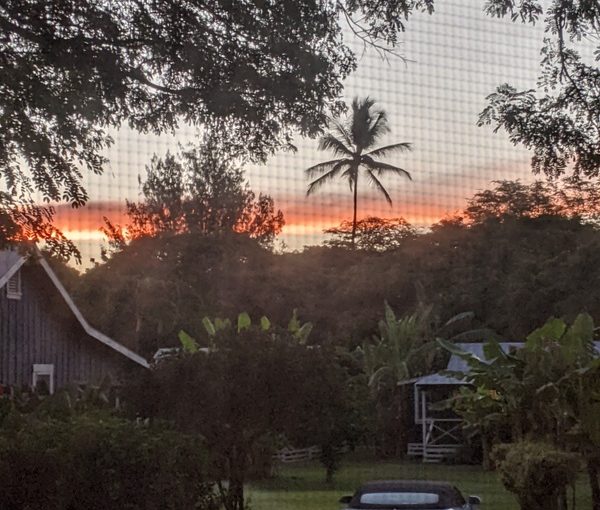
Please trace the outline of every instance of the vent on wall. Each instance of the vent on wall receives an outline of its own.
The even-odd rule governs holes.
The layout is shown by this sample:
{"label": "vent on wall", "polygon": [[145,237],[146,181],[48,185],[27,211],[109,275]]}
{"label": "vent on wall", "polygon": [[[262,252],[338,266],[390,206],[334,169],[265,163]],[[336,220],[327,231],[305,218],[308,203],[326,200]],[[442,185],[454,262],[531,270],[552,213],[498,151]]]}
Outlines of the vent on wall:
{"label": "vent on wall", "polygon": [[32,388],[37,391],[47,394],[54,394],[54,364],[33,364],[32,375]]}
{"label": "vent on wall", "polygon": [[22,294],[21,283],[21,271],[19,270],[9,279],[6,285],[7,298],[12,299],[21,299]]}

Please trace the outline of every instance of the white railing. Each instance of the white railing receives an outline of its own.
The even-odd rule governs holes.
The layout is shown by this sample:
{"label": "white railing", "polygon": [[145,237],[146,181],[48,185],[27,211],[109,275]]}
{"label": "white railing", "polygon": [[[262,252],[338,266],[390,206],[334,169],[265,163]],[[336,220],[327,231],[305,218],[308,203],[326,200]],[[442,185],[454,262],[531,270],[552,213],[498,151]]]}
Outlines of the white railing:
{"label": "white railing", "polygon": [[273,455],[273,459],[285,463],[289,463],[306,461],[315,459],[319,456],[321,449],[317,446],[312,446],[312,447],[300,449],[284,448],[280,450]]}

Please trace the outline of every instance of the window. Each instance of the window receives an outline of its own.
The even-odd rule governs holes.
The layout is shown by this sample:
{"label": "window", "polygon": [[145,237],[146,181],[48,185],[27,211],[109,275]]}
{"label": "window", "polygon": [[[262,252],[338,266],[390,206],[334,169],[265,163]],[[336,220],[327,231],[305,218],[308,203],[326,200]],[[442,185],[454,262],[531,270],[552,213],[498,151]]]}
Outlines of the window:
{"label": "window", "polygon": [[53,394],[54,390],[54,364],[34,364],[33,367],[32,388],[36,391],[43,393]]}
{"label": "window", "polygon": [[439,501],[439,495],[435,493],[409,492],[379,492],[375,493],[366,493],[360,496],[360,503],[364,504],[375,505],[422,505],[437,504]]}
{"label": "window", "polygon": [[22,294],[21,283],[21,272],[19,269],[8,281],[6,286],[7,298],[12,299],[21,299]]}

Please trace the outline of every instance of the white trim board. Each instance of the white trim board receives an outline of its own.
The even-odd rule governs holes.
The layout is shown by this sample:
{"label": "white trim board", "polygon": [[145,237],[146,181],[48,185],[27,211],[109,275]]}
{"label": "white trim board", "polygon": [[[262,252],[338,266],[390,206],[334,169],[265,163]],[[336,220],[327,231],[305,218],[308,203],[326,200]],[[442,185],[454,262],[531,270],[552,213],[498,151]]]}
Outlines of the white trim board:
{"label": "white trim board", "polygon": [[[91,326],[84,317],[48,263],[37,249],[36,262],[41,265],[52,282],[63,298],[65,302],[80,324],[88,335],[140,365],[148,369],[150,366],[146,359],[104,334],[100,332]],[[21,257],[0,279],[0,289],[4,287],[10,278],[17,272],[27,259],[27,257]]]}
{"label": "white trim board", "polygon": [[27,257],[21,256],[17,261],[5,274],[0,277],[0,289],[4,287],[8,282],[13,275],[17,273],[17,272],[26,261]]}

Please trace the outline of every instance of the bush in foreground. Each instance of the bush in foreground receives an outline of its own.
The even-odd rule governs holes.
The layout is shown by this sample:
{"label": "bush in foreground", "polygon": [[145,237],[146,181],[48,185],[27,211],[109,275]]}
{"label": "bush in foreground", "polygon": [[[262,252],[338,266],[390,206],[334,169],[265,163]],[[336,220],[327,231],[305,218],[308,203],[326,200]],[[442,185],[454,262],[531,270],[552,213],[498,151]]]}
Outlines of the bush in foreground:
{"label": "bush in foreground", "polygon": [[204,481],[205,456],[197,439],[162,428],[151,427],[98,413],[89,413],[64,420],[40,419],[32,415],[13,415],[6,421],[0,435],[0,486],[3,510],[63,510],[83,508],[90,510],[103,510],[108,508],[156,510],[216,510],[211,485]]}

